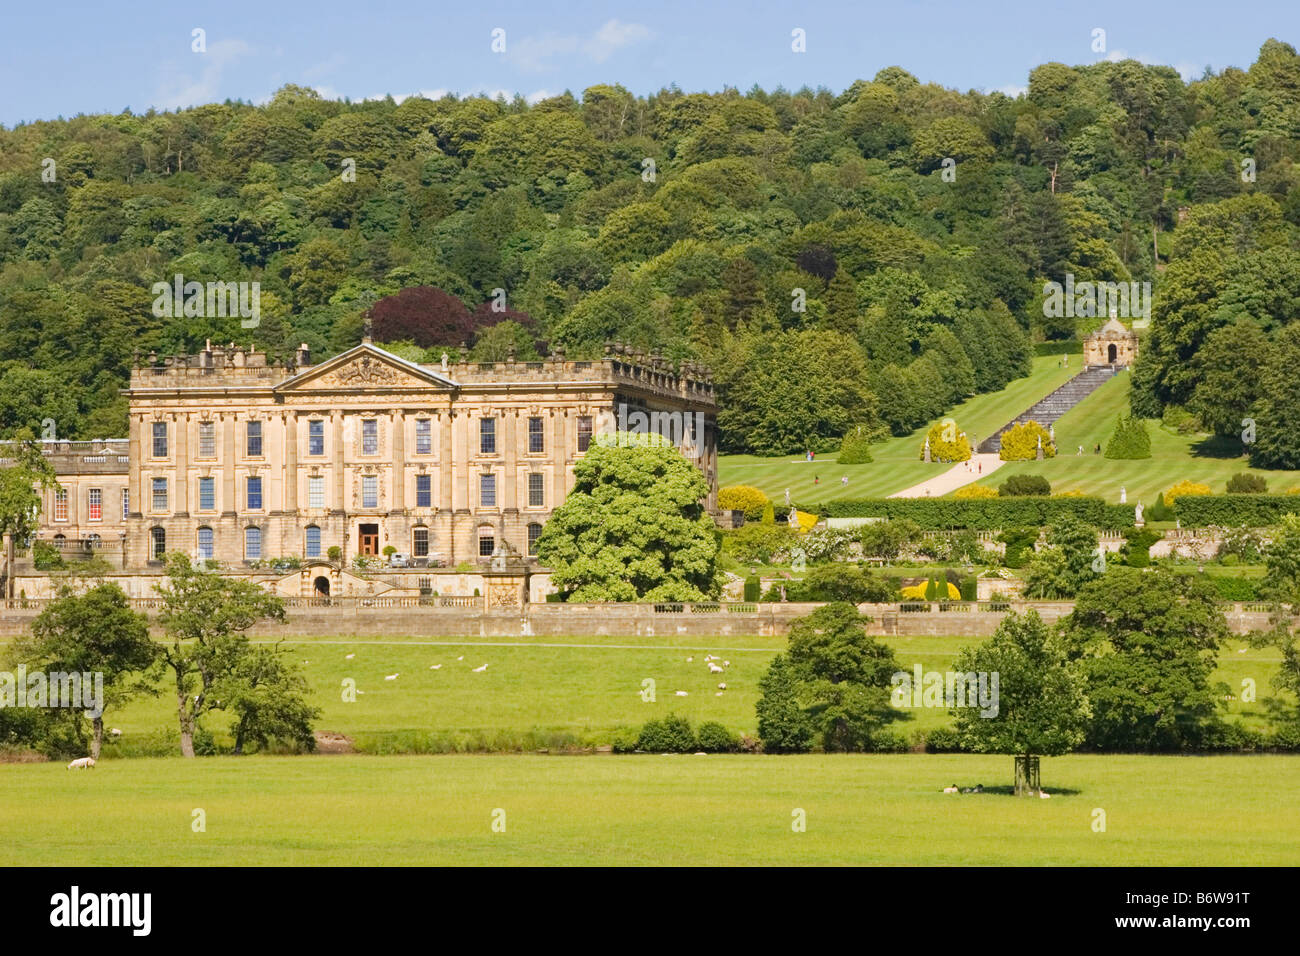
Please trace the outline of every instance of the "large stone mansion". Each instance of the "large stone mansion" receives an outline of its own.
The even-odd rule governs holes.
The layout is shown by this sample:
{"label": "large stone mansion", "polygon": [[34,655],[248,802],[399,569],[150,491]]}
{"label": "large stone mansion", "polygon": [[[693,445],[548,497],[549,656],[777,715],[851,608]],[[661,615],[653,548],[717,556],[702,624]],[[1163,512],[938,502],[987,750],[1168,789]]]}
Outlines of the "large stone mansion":
{"label": "large stone mansion", "polygon": [[560,351],[541,362],[415,364],[367,341],[315,366],[305,345],[288,365],[269,364],[265,352],[209,345],[197,355],[138,360],[129,380],[129,439],[44,443],[62,489],[45,493],[38,537],[68,547],[97,551],[126,571],[157,572],[164,553],[178,551],[236,568],[286,555],[321,562],[333,555],[347,565],[357,554],[381,556],[389,545],[419,567],[482,566],[496,553],[532,558],[541,528],[573,487],[573,468],[598,434],[633,409],[687,422],[682,442],[710,481],[709,509],[716,507],[716,435],[714,389],[705,371],[688,363],[677,373],[658,357],[614,347],[597,361],[567,361]]}

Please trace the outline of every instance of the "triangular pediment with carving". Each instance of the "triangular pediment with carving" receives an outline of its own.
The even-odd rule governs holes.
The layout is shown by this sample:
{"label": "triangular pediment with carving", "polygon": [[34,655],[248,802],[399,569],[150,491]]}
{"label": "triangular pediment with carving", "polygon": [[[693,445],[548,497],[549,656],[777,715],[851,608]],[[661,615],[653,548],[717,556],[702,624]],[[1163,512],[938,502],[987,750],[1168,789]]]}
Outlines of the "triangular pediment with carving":
{"label": "triangular pediment with carving", "polygon": [[411,388],[449,390],[457,387],[454,382],[426,368],[407,361],[369,344],[364,344],[305,371],[277,385],[276,391],[289,392],[347,390],[360,389],[378,391],[402,390]]}

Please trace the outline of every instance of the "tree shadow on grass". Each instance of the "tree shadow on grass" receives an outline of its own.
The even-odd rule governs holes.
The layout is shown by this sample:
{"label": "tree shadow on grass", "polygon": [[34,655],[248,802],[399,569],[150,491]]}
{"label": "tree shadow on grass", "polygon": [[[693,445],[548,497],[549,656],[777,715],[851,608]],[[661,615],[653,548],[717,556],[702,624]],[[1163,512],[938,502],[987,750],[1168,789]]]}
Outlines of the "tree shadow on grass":
{"label": "tree shadow on grass", "polygon": [[[983,787],[982,793],[960,793],[956,795],[968,797],[988,795],[1005,796],[1015,796],[1014,785],[1000,785],[998,786],[987,786]],[[1048,786],[1044,788],[1051,797],[1079,795],[1082,791],[1075,789]],[[1023,799],[1040,799],[1035,797],[1026,797]]]}
{"label": "tree shadow on grass", "polygon": [[1242,459],[1243,467],[1246,467],[1245,450],[1241,440],[1238,436],[1227,436],[1211,435],[1189,446],[1193,457],[1224,459]]}

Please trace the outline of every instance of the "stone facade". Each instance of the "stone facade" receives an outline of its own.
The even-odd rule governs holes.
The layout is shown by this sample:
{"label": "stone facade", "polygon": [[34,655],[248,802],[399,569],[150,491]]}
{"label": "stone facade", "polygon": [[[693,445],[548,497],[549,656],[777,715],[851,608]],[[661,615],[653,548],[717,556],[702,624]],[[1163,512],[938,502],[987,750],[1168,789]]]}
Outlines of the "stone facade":
{"label": "stone facade", "polygon": [[[541,362],[415,364],[367,342],[315,366],[304,345],[290,365],[271,365],[263,352],[210,345],[197,355],[138,361],[128,387],[129,440],[72,444],[51,457],[68,499],[64,518],[53,493],[46,494],[39,537],[79,541],[95,534],[106,555],[120,552],[122,569],[157,572],[160,555],[177,550],[231,567],[282,556],[322,559],[338,546],[345,566],[358,554],[379,555],[389,545],[421,567],[449,567],[468,562],[487,567],[491,554],[515,554],[533,564],[533,541],[573,486],[573,467],[596,436],[629,420],[659,420],[709,479],[708,510],[716,508],[717,439],[713,385],[704,370],[688,363],[677,373],[658,357],[612,348],[601,361],[569,361],[561,353]],[[91,495],[99,500],[99,518],[91,517]]]}
{"label": "stone facade", "polygon": [[1135,361],[1138,349],[1138,336],[1126,328],[1116,317],[1111,317],[1100,329],[1087,337],[1083,342],[1084,366],[1131,366]]}

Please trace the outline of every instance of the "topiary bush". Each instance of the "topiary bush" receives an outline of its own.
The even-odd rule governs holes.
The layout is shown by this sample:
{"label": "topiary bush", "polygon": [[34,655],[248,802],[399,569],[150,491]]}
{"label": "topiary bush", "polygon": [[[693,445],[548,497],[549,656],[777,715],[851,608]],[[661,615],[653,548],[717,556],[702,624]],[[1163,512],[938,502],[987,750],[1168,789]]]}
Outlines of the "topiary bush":
{"label": "topiary bush", "polygon": [[710,721],[702,723],[698,729],[697,740],[698,750],[713,753],[732,753],[739,749],[740,741],[738,735],[734,734],[720,723]]}
{"label": "topiary bush", "polygon": [[1227,483],[1226,490],[1228,494],[1266,494],[1268,490],[1267,481],[1261,476],[1243,472],[1232,476]]}
{"label": "topiary bush", "polygon": [[718,493],[718,506],[720,510],[727,511],[738,510],[744,512],[746,520],[759,520],[762,516],[765,507],[770,503],[765,493],[756,487],[744,485],[735,485],[720,489]]}
{"label": "topiary bush", "polygon": [[1052,492],[1050,482],[1042,475],[1018,474],[1010,477],[999,486],[998,491],[999,496],[1008,497],[1047,496]]}
{"label": "topiary bush", "polygon": [[[935,461],[955,462],[969,460],[971,456],[970,444],[966,435],[958,429],[954,420],[946,419],[932,424],[927,433],[931,457]],[[924,459],[925,445],[924,440],[918,454],[918,459]]]}
{"label": "topiary bush", "polygon": [[1032,420],[1014,425],[1002,435],[999,456],[1003,461],[1022,460],[1036,460],[1039,439],[1041,438],[1044,458],[1052,458],[1056,456],[1056,449],[1048,430],[1037,422]]}
{"label": "topiary bush", "polygon": [[845,435],[842,441],[836,463],[847,465],[870,463],[873,459],[870,453],[871,431],[866,425],[859,424],[850,429]]}
{"label": "topiary bush", "polygon": [[761,579],[756,575],[750,575],[745,578],[743,588],[743,600],[746,602],[757,602],[761,594]]}
{"label": "topiary bush", "polygon": [[692,753],[698,749],[696,736],[687,719],[670,713],[661,719],[652,719],[643,726],[638,737],[636,749],[643,751],[657,753]]}
{"label": "topiary bush", "polygon": [[1121,414],[1117,419],[1116,427],[1105,447],[1104,456],[1109,459],[1121,459],[1128,460],[1151,458],[1151,448],[1150,437],[1144,421],[1129,415]]}

